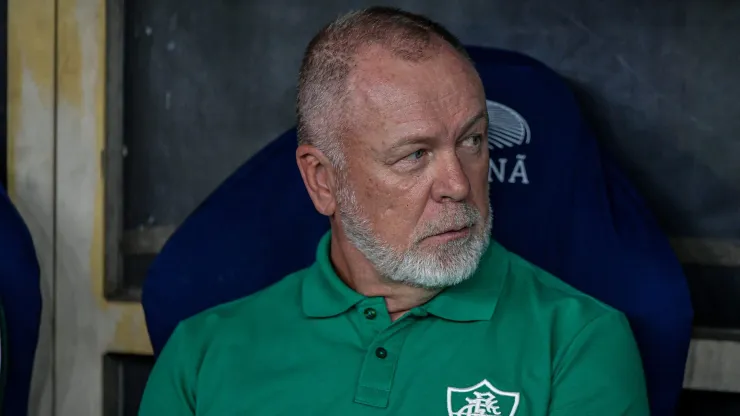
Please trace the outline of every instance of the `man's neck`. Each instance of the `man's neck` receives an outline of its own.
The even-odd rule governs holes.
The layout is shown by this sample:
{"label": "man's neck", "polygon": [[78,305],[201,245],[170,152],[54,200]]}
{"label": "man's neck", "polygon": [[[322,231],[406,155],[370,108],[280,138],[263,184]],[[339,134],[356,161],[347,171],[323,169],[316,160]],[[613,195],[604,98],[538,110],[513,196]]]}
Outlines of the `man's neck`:
{"label": "man's neck", "polygon": [[384,297],[387,309],[393,321],[399,318],[412,309],[424,304],[433,298],[440,291],[414,287],[400,283],[391,281],[380,276],[370,262],[347,240],[332,232],[330,248],[330,258],[337,274],[351,289],[367,297]]}

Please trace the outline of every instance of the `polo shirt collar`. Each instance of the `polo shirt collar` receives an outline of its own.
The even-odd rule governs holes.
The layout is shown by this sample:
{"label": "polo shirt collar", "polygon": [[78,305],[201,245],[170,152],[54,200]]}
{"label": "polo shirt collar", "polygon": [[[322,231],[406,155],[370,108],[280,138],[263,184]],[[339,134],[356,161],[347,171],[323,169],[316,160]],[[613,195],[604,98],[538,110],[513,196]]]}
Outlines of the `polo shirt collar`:
{"label": "polo shirt collar", "polygon": [[510,253],[497,242],[492,240],[488,248],[481,258],[478,268],[472,276],[460,284],[447,288],[426,304],[423,308],[427,313],[447,320],[465,322],[491,320],[509,272]]}
{"label": "polo shirt collar", "polygon": [[[509,252],[495,241],[491,241],[488,249],[482,257],[476,273],[464,282],[446,289],[420,308],[429,314],[452,321],[470,321],[489,320],[492,316],[509,270]],[[303,282],[302,299],[304,313],[309,317],[324,318],[342,314],[366,298],[347,286],[336,273],[330,259],[330,250],[331,232],[329,231],[321,239],[316,250],[316,260]]]}
{"label": "polo shirt collar", "polygon": [[330,259],[330,252],[331,230],[320,239],[316,253],[316,260],[303,282],[302,295],[303,310],[307,316],[317,318],[331,317],[343,313],[364,299],[365,297],[347,286],[344,282],[336,273]]}

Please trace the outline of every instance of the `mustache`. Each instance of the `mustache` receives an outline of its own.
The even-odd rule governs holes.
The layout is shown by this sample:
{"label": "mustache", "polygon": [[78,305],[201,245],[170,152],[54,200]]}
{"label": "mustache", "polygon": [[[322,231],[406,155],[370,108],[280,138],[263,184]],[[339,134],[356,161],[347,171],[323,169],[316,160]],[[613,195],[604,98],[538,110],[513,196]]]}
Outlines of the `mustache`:
{"label": "mustache", "polygon": [[479,210],[467,203],[464,203],[454,208],[445,209],[441,217],[435,221],[426,223],[421,232],[414,237],[414,242],[418,242],[426,238],[443,233],[462,229],[468,227],[472,227],[481,221],[482,217]]}

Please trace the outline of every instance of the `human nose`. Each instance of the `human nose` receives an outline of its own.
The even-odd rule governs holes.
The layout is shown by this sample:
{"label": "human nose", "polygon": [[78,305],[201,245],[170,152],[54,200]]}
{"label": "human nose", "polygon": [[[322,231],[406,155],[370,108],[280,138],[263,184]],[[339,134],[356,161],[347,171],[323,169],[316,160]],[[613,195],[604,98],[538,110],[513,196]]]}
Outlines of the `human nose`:
{"label": "human nose", "polygon": [[453,153],[437,160],[438,166],[435,174],[433,190],[433,196],[436,201],[441,202],[448,200],[455,201],[455,202],[464,200],[468,195],[470,191],[470,182],[462,164],[456,154]]}

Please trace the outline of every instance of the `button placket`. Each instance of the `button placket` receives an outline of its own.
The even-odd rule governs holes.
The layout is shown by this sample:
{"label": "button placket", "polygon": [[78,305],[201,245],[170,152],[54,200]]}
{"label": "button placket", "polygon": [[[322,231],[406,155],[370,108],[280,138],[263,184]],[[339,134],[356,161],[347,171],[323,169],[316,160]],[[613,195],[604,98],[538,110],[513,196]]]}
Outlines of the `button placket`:
{"label": "button placket", "polygon": [[387,357],[388,353],[386,349],[382,347],[378,347],[375,351],[375,355],[380,359],[384,359]]}
{"label": "button placket", "polygon": [[358,324],[363,328],[367,329],[372,334],[372,339],[375,339],[380,333],[388,328],[391,324],[390,317],[385,308],[385,301],[381,298],[368,298],[361,302],[356,307],[356,312],[359,316],[359,320]]}
{"label": "button placket", "polygon": [[363,312],[363,314],[367,320],[372,320],[376,319],[377,315],[377,311],[376,309],[371,307],[367,307]]}
{"label": "button placket", "polygon": [[384,331],[379,334],[369,347],[365,355],[354,400],[358,403],[376,407],[387,407],[392,384],[402,347],[409,332],[408,326],[416,320],[408,317],[394,323]]}

